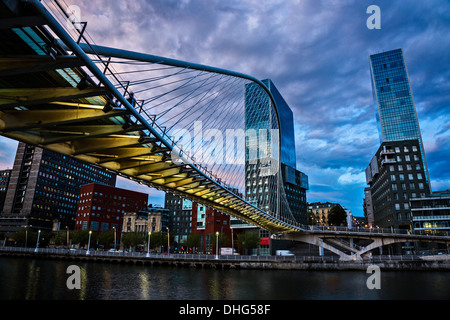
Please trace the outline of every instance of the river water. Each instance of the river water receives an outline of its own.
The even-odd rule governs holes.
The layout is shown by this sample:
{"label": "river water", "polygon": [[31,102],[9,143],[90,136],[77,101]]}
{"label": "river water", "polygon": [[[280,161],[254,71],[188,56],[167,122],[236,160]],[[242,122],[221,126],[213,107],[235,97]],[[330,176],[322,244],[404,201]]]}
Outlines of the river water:
{"label": "river water", "polygon": [[[440,271],[381,271],[379,279],[381,285],[380,289],[369,289],[366,282],[371,275],[363,271],[293,271],[271,270],[222,270],[115,264],[0,257],[0,300],[7,300],[337,300],[361,300],[426,299],[435,300],[450,299],[450,272]],[[66,282],[71,274],[67,273],[67,268],[74,264],[79,266],[81,289],[69,289]]]}

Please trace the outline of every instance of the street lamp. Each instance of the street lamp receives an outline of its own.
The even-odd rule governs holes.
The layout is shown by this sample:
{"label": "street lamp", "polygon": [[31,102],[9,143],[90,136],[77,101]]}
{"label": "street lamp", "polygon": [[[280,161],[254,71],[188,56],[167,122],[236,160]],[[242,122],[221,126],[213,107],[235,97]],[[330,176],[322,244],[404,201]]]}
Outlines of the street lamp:
{"label": "street lamp", "polygon": [[169,256],[170,252],[170,234],[169,227],[165,227],[167,228],[168,236],[168,249],[167,253]]}
{"label": "street lamp", "polygon": [[67,247],[69,250],[69,231],[68,226],[66,226],[67,236]]}
{"label": "street lamp", "polygon": [[231,231],[231,235],[232,247],[232,255],[234,255],[234,240],[233,229],[234,228],[230,227]]}
{"label": "street lamp", "polygon": [[38,234],[37,241],[36,245],[35,252],[38,252],[39,242],[39,241],[41,230],[38,230]]}
{"label": "street lamp", "polygon": [[86,254],[89,255],[90,254],[89,250],[90,252],[90,243],[92,231],[90,229],[89,233],[88,248]]}
{"label": "street lamp", "polygon": [[148,232],[148,238],[147,251],[147,255],[145,256],[150,257],[150,246],[151,232]]}
{"label": "street lamp", "polygon": [[218,238],[219,232],[216,232],[216,259],[218,259]]}
{"label": "street lamp", "polygon": [[25,248],[27,248],[27,240],[28,230],[28,226],[25,226],[26,234],[25,244]]}
{"label": "street lamp", "polygon": [[118,249],[117,248],[116,243],[116,227],[115,226],[113,227],[114,233],[114,250]]}

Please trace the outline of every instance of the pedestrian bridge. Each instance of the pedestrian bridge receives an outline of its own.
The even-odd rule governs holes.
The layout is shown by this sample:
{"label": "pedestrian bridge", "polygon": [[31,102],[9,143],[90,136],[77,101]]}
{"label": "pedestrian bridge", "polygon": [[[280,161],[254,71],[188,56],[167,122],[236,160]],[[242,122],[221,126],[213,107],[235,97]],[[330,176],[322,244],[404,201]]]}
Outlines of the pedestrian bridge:
{"label": "pedestrian bridge", "polygon": [[[283,234],[287,238],[330,247],[332,242],[338,247],[335,238],[345,235],[339,230],[323,230],[299,224],[289,207],[282,182],[280,166],[281,148],[280,118],[274,97],[264,83],[254,77],[233,71],[141,53],[96,45],[88,33],[87,22],[75,19],[68,8],[56,1],[20,0],[0,0],[0,135],[60,153],[115,172],[128,179],[199,202],[276,234]],[[344,236],[373,238],[383,242],[430,240],[429,236],[411,234],[377,234],[373,232],[351,230]],[[246,179],[251,173],[265,177],[264,184],[253,187],[270,190],[270,197],[250,200]],[[261,106],[261,111],[251,115],[253,126],[250,131],[245,107],[250,103]],[[359,256],[377,245],[358,251],[350,245],[343,249]],[[253,164],[256,171],[250,172],[246,164]]]}

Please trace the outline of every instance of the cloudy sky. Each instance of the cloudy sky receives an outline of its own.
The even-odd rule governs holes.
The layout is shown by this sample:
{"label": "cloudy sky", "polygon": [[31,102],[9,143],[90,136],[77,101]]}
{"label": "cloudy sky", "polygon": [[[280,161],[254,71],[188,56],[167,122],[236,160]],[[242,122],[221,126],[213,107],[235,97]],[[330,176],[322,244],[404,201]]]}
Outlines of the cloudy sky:
{"label": "cloudy sky", "polygon": [[[82,21],[88,21],[87,30],[97,44],[137,51],[223,68],[248,74],[261,79],[271,78],[293,111],[295,122],[297,168],[309,175],[310,189],[307,194],[307,201],[335,201],[352,210],[354,215],[362,215],[363,190],[365,186],[364,170],[379,146],[379,142],[372,97],[368,55],[399,48],[404,50],[425,146],[433,190],[450,189],[450,62],[450,8],[448,0],[417,1],[413,0],[378,1],[374,0],[282,0],[131,0],[127,1],[97,0],[74,1],[80,8]],[[0,139],[0,168],[12,167],[16,141]],[[381,10],[381,29],[367,29],[366,22],[371,15],[365,12],[370,5],[377,5]],[[154,203],[164,203],[161,194],[152,192]],[[119,186],[127,186],[121,180]]]}

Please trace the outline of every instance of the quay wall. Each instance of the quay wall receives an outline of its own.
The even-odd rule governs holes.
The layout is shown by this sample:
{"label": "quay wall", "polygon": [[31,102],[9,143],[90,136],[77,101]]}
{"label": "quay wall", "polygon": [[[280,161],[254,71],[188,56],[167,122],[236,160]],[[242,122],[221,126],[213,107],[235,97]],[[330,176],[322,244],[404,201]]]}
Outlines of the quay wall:
{"label": "quay wall", "polygon": [[412,258],[408,259],[401,257],[379,260],[375,259],[359,261],[345,261],[321,259],[318,257],[286,257],[268,257],[267,258],[246,256],[236,257],[219,256],[217,259],[213,256],[171,255],[167,256],[161,255],[152,255],[146,258],[145,254],[131,255],[108,254],[64,253],[48,251],[35,252],[31,250],[29,251],[18,251],[0,250],[0,257],[14,257],[38,259],[45,259],[64,260],[76,262],[111,263],[189,268],[239,269],[284,270],[328,271],[365,270],[370,266],[377,265],[381,270],[402,271],[450,271],[450,255],[438,256],[422,258]]}

